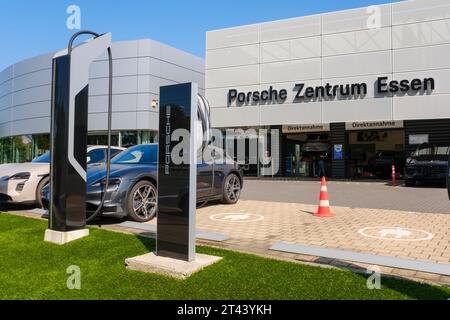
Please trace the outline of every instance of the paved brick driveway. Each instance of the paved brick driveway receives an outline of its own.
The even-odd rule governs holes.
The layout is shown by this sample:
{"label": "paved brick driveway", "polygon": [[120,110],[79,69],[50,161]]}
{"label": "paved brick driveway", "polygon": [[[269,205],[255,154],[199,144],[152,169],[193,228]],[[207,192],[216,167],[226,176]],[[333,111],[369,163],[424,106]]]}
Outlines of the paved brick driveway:
{"label": "paved brick driveway", "polygon": [[[222,244],[229,248],[264,254],[275,255],[307,261],[317,261],[317,257],[286,254],[278,253],[268,250],[275,242],[282,242],[340,249],[386,256],[415,259],[432,262],[450,264],[450,215],[430,213],[418,213],[392,210],[340,207],[332,207],[337,217],[329,218],[316,218],[312,214],[316,209],[315,205],[294,203],[241,200],[237,205],[211,205],[197,210],[197,227],[202,230],[218,232],[228,235],[231,239]],[[433,239],[418,241],[410,241],[395,239],[394,235],[387,235],[390,239],[386,240],[365,236],[357,231],[368,227],[402,228],[411,231],[411,239],[427,238],[431,234]],[[382,268],[383,272],[412,277],[450,283],[450,277],[426,274],[419,272],[387,268]],[[257,221],[232,221],[232,214],[248,214],[261,215],[264,219]],[[372,237],[378,234],[369,228],[365,233]],[[352,264],[335,261],[340,265]],[[321,262],[329,263],[333,261],[327,261],[323,258]],[[231,214],[229,218],[221,213]],[[360,267],[368,267],[362,264],[356,265]],[[249,219],[258,220],[258,216]],[[219,218],[214,220],[210,217]]]}
{"label": "paved brick driveway", "polygon": [[[339,249],[385,256],[413,259],[430,262],[450,264],[450,204],[445,187],[422,187],[410,188],[402,186],[393,187],[381,182],[356,182],[334,181],[328,182],[328,187],[332,209],[336,216],[332,218],[317,218],[312,215],[317,209],[320,181],[282,181],[246,180],[241,200],[235,205],[212,204],[197,210],[197,228],[201,230],[223,233],[231,238],[223,243],[206,242],[211,245],[269,256],[337,266],[363,271],[369,266],[365,264],[304,255],[278,252],[268,249],[275,243],[280,242],[327,248]],[[415,271],[380,267],[383,273],[450,284],[450,277]],[[416,241],[409,241],[397,239],[380,239],[378,232],[383,229],[401,228],[411,233],[410,239],[433,237],[431,239]],[[256,215],[250,219],[255,221],[233,221],[234,214],[243,215],[249,214]],[[258,215],[264,216],[262,220],[258,220]],[[374,227],[383,227],[378,229],[369,229]]]}
{"label": "paved brick driveway", "polygon": [[[352,250],[408,258],[426,259],[435,262],[441,262],[450,263],[450,217],[443,214],[428,214],[375,209],[354,209],[346,207],[332,207],[336,217],[330,218],[316,218],[311,214],[318,208],[313,205],[256,201],[247,200],[231,206],[223,205],[213,205],[197,210],[197,225],[199,229],[224,233],[228,235],[238,243],[251,245],[260,244],[264,247],[270,246],[273,242],[278,241]],[[361,235],[358,231],[363,228],[376,226],[391,227],[399,227],[429,231],[435,236],[430,240],[424,241],[405,241],[376,239]],[[263,215],[264,219],[259,221],[240,221],[212,220],[211,217],[220,213],[246,213]]]}

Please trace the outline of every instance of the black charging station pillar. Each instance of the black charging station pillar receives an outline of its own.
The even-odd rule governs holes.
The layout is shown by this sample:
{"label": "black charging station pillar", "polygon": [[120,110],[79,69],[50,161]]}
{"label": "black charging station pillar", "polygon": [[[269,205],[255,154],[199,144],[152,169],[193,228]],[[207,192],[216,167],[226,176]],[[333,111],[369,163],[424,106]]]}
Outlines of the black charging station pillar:
{"label": "black charging station pillar", "polygon": [[197,154],[200,138],[197,132],[201,125],[197,117],[198,107],[198,86],[194,83],[189,83],[162,87],[160,89],[159,132],[158,187],[158,206],[156,251],[135,257],[128,258],[124,261],[129,269],[152,273],[156,273],[174,277],[178,279],[184,279],[206,267],[219,261],[221,257],[202,254],[196,254],[195,249],[196,227],[195,229],[197,185]]}
{"label": "black charging station pillar", "polygon": [[[53,87],[52,116],[51,185],[51,212],[49,222],[50,229],[58,231],[69,231],[84,228],[85,220],[86,156],[86,144],[88,105],[88,86],[78,93],[75,100],[75,111],[71,119],[69,110],[70,74],[70,56],[66,55],[53,59]],[[73,129],[73,142],[69,144],[69,131],[71,125]],[[72,153],[68,155],[70,145]]]}
{"label": "black charging station pillar", "polygon": [[[197,117],[197,106],[198,88],[196,83],[188,83],[160,87],[159,134],[158,196],[157,241],[156,255],[160,256],[189,261],[195,260],[195,225],[197,178],[197,149],[195,145],[195,124]],[[177,139],[179,128],[190,134],[186,137],[191,141],[184,141],[183,145],[189,147],[181,152],[188,152],[188,156],[184,155],[188,161],[174,163],[173,152],[176,145],[183,142]],[[183,157],[183,153],[176,156]]]}
{"label": "black charging station pillar", "polygon": [[[57,232],[68,232],[83,229],[86,223],[86,162],[88,115],[88,95],[89,67],[92,61],[105,52],[111,43],[111,34],[107,33],[77,47],[69,55],[67,50],[57,53],[53,60],[52,89],[51,134],[50,199],[49,230]],[[49,240],[53,237],[49,235]]]}

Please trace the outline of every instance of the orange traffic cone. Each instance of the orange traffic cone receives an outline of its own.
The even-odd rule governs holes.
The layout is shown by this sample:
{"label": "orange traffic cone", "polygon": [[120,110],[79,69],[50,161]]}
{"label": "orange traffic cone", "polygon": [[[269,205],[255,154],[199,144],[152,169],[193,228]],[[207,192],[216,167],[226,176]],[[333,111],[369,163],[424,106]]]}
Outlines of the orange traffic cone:
{"label": "orange traffic cone", "polygon": [[314,215],[317,217],[332,217],[336,215],[330,211],[329,199],[328,194],[325,176],[322,177],[320,196],[319,204],[317,213]]}

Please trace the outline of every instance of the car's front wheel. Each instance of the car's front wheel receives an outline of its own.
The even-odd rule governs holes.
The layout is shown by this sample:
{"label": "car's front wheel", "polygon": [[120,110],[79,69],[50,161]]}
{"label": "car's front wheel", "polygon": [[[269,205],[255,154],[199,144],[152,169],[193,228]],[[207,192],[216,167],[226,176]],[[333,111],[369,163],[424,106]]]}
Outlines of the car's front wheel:
{"label": "car's front wheel", "polygon": [[239,200],[241,192],[241,182],[239,178],[236,174],[232,173],[226,177],[224,184],[223,197],[223,202],[227,204],[234,204]]}
{"label": "car's front wheel", "polygon": [[44,204],[42,199],[43,195],[42,196],[43,188],[50,182],[50,178],[47,176],[48,177],[44,177],[39,183],[36,189],[36,201],[39,207],[40,208],[44,208]]}
{"label": "car's front wheel", "polygon": [[127,213],[130,219],[139,222],[145,222],[151,220],[156,216],[157,204],[157,189],[150,181],[144,180],[135,184],[129,193],[126,204],[127,208]]}

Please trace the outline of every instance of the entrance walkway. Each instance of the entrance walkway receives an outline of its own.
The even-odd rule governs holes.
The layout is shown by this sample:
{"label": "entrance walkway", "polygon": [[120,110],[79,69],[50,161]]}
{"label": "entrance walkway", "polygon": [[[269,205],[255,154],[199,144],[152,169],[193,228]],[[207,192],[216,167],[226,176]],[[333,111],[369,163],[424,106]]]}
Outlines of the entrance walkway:
{"label": "entrance walkway", "polygon": [[[441,186],[429,186],[407,187],[403,185],[396,187],[392,187],[388,182],[328,181],[328,189],[332,205],[345,207],[382,209],[412,212],[437,213],[450,214],[450,203],[446,188]],[[246,200],[295,203],[317,204],[319,195],[320,185],[319,178],[314,180],[290,181],[245,179],[244,186],[241,199]]]}

